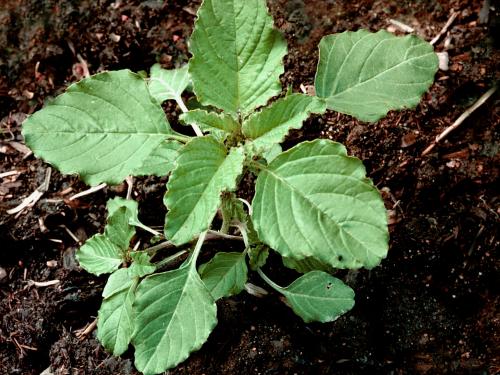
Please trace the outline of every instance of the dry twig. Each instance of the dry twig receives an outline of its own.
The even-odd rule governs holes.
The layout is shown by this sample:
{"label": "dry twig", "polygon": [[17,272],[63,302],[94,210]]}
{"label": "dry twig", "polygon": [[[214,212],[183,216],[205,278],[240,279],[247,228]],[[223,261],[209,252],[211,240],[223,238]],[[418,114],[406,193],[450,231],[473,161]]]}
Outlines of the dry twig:
{"label": "dry twig", "polygon": [[439,40],[448,30],[448,29],[454,21],[460,12],[452,10],[449,18],[446,23],[437,35],[431,40],[430,44],[432,45],[436,44]]}
{"label": "dry twig", "polygon": [[478,108],[486,102],[495,92],[497,88],[495,85],[484,94],[470,107],[451,125],[447,128],[435,138],[435,141],[431,144],[422,152],[421,156],[424,156],[434,149],[435,146],[441,141],[448,136],[448,134],[460,126],[465,120],[467,118]]}
{"label": "dry twig", "polygon": [[36,203],[43,195],[48,189],[50,183],[51,173],[52,171],[50,167],[48,167],[46,173],[44,182],[32,193],[28,197],[24,198],[20,204],[14,208],[6,211],[9,214],[17,214],[22,212],[25,208],[34,206]]}
{"label": "dry twig", "polygon": [[102,183],[102,184],[92,187],[86,190],[76,194],[70,197],[69,200],[71,201],[84,196],[89,195],[98,191],[106,187],[107,185],[106,183]]}

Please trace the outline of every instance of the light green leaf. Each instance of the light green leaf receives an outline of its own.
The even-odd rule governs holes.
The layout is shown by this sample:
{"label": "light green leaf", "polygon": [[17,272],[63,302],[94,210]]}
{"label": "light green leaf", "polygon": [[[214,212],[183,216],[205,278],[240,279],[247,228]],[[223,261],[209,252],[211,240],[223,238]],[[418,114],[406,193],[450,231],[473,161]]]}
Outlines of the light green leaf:
{"label": "light green leaf", "polygon": [[347,156],[345,148],[341,144],[326,140],[316,140],[312,142],[304,142],[278,156],[268,167],[263,167],[257,179],[255,196],[253,200],[253,222],[260,239],[283,256],[299,260],[310,257],[337,268],[373,268],[386,256],[388,248],[388,234],[386,212],[382,198],[370,180],[366,178],[364,167],[359,159]]}
{"label": "light green leaf", "polygon": [[232,252],[218,252],[209,262],[204,264],[199,267],[199,274],[213,298],[216,300],[238,294],[242,291],[247,280],[247,274],[248,272],[245,260],[245,254]]}
{"label": "light green leaf", "polygon": [[132,258],[132,263],[128,270],[130,277],[142,277],[152,273],[156,270],[156,266],[150,263],[150,256],[146,252],[140,251],[135,251],[130,253],[130,257]]}
{"label": "light green leaf", "polygon": [[167,100],[178,100],[189,84],[188,64],[180,68],[169,70],[161,68],[160,64],[155,64],[151,67],[150,78],[148,87],[151,94],[157,101],[161,103]]}
{"label": "light green leaf", "polygon": [[68,90],[26,120],[23,126],[23,133],[27,144],[37,156],[56,166],[61,172],[67,174],[78,173],[83,181],[90,185],[96,185],[103,182],[113,185],[121,183],[125,177],[141,166],[155,148],[172,133],[162,108],[150,95],[145,82],[140,76],[126,70],[98,74],[70,86]]}
{"label": "light green leaf", "polygon": [[260,270],[259,274],[277,291],[285,296],[288,303],[295,313],[303,319],[306,323],[311,322],[330,322],[335,320],[341,315],[350,310],[354,305],[354,291],[340,280],[322,271],[315,271],[309,272],[300,277],[287,287],[283,288],[270,281]]}
{"label": "light green leaf", "polygon": [[282,60],[287,51],[286,43],[281,33],[273,28],[273,20],[269,14],[264,0],[205,0],[200,7],[191,40],[190,50],[193,56],[189,64],[189,69],[193,82],[194,91],[202,104],[215,106],[235,116],[239,113],[248,114],[255,108],[265,104],[271,97],[280,93],[281,89],[279,77],[284,71]]}
{"label": "light green leaf", "polygon": [[105,228],[105,236],[112,242],[117,245],[120,250],[127,250],[129,246],[130,242],[132,238],[135,234],[135,228],[130,225],[129,221],[132,214],[127,207],[120,207],[109,216],[107,224]]}
{"label": "light green leaf", "polygon": [[146,374],[157,374],[175,366],[186,359],[192,351],[198,350],[206,340],[217,323],[216,312],[216,306],[213,299],[195,269],[188,263],[178,269],[146,277],[138,286],[134,305],[135,317],[135,330],[132,340],[135,350],[135,364],[138,370]]}
{"label": "light green leaf", "polygon": [[281,145],[277,143],[278,144],[275,144],[268,150],[264,152],[262,156],[263,156],[265,160],[269,163],[273,161],[278,155],[282,153],[282,149]]}
{"label": "light green leaf", "polygon": [[134,328],[132,305],[134,300],[134,294],[137,283],[137,279],[127,283],[128,287],[115,292],[112,296],[104,299],[98,312],[97,337],[103,346],[114,355],[118,356],[124,353],[128,348]]}
{"label": "light green leaf", "polygon": [[108,298],[112,296],[117,293],[129,288],[132,284],[132,280],[130,276],[127,268],[120,268],[112,273],[108,278],[107,282],[102,293],[102,298]]}
{"label": "light green leaf", "polygon": [[[125,199],[118,197],[116,197],[107,201],[108,219],[113,215],[115,211],[121,207],[125,207],[128,209],[127,213],[129,216],[129,224],[140,228],[145,230],[149,232],[154,232],[148,227],[141,223],[138,218],[138,204],[136,201],[129,199]],[[155,235],[160,234],[156,232]]]}
{"label": "light green leaf", "polygon": [[80,266],[88,272],[98,275],[105,273],[110,273],[118,269],[122,262],[122,250],[107,237],[101,234],[97,234],[90,238],[84,245],[80,247],[76,253],[76,257],[79,262]]}
{"label": "light green leaf", "polygon": [[282,257],[283,264],[288,268],[294,269],[299,272],[304,274],[313,271],[317,270],[322,271],[329,273],[334,272],[334,268],[312,257],[308,257],[300,260],[295,259],[286,257]]}
{"label": "light green leaf", "polygon": [[375,121],[386,115],[389,110],[415,107],[419,102],[422,95],[431,85],[438,67],[438,58],[430,44],[413,35],[398,37],[383,30],[376,33],[371,33],[365,30],[324,36],[319,45],[320,54],[315,83],[316,94],[327,101],[328,108],[340,112],[352,115],[364,121]]}
{"label": "light green leaf", "polygon": [[310,96],[302,94],[293,94],[279,99],[270,106],[265,108],[259,112],[252,114],[243,124],[242,128],[243,134],[253,140],[252,143],[257,150],[261,151],[270,149],[274,144],[282,142],[290,129],[300,129],[304,120],[308,118],[311,113],[322,113],[326,110],[326,106],[323,100]]}
{"label": "light green leaf", "polygon": [[150,176],[148,175],[164,176],[168,175],[172,169],[179,150],[182,146],[182,144],[176,141],[164,141],[156,148],[153,151],[144,161],[141,167],[135,169],[131,174],[135,176]]}
{"label": "light green leaf", "polygon": [[256,244],[258,245],[252,246],[248,249],[249,265],[252,270],[256,270],[264,266],[266,262],[269,255],[269,249],[266,245],[262,244]]}
{"label": "light green leaf", "polygon": [[166,216],[165,232],[167,238],[177,245],[181,245],[190,241],[199,233],[207,229],[215,216],[219,205],[221,192],[226,190],[230,191],[236,189],[236,180],[242,171],[244,156],[241,148],[233,148],[227,153],[225,146],[219,143],[210,137],[199,137],[194,139],[181,149],[174,169],[167,185],[167,192],[163,201],[169,210]]}
{"label": "light green leaf", "polygon": [[224,113],[220,114],[213,112],[209,112],[198,109],[191,111],[181,114],[180,119],[189,125],[198,125],[202,131],[217,131],[221,130],[228,133],[232,133],[238,131],[239,125],[232,117]]}

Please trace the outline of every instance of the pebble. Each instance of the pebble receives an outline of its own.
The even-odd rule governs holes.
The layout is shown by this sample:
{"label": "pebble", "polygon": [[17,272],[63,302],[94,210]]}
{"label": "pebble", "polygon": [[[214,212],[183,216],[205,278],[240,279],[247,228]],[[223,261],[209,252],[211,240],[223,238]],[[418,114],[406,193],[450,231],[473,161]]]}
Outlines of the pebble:
{"label": "pebble", "polygon": [[7,277],[7,271],[2,267],[0,267],[0,281],[1,281]]}

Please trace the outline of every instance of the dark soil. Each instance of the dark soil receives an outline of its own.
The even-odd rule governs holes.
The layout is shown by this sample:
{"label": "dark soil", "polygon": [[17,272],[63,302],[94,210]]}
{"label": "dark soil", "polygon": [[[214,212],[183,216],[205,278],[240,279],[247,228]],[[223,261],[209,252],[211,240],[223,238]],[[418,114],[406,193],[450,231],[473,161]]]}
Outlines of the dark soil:
{"label": "dark soil", "polygon": [[[430,41],[445,23],[453,8],[461,13],[435,48],[450,53],[450,70],[438,72],[435,83],[416,109],[391,114],[376,124],[361,123],[348,116],[331,112],[308,120],[302,130],[292,133],[285,146],[321,136],[345,143],[350,153],[363,159],[372,179],[383,192],[391,220],[391,245],[389,255],[377,269],[342,274],[356,292],[356,305],[353,310],[331,324],[305,324],[273,294],[261,299],[245,294],[219,302],[219,324],[204,346],[170,374],[497,374],[500,370],[499,255],[499,118],[498,95],[493,96],[432,152],[422,158],[421,153],[436,137],[498,80],[498,9],[486,12],[482,0],[361,1],[275,0],[268,2],[278,27],[285,33],[289,44],[283,86],[312,85],[317,61],[317,44],[323,35],[346,30],[387,28],[391,18],[413,26],[417,34]],[[41,108],[44,101],[62,92],[68,84],[82,78],[85,62],[91,73],[127,67],[135,71],[146,70],[158,60],[168,69],[188,61],[187,42],[199,1],[5,0],[0,2],[0,173],[17,169],[21,174],[0,178],[0,374],[38,374],[50,366],[53,374],[135,374],[132,350],[119,359],[107,354],[91,334],[79,340],[75,333],[95,318],[105,278],[96,278],[77,267],[73,256],[78,244],[67,232],[66,227],[82,241],[103,228],[106,199],[125,195],[124,186],[109,188],[72,202],[67,197],[86,188],[77,178],[52,171],[49,189],[35,206],[17,215],[6,214],[42,183],[49,166],[25,153],[19,128],[26,116]],[[162,226],[165,211],[161,202],[165,179],[149,178],[136,181],[133,194],[140,204],[142,221],[151,226]],[[272,264],[277,282],[288,282],[291,274]],[[177,109],[172,104],[165,107],[171,123],[176,123]],[[28,282],[59,280],[57,285],[37,287]]]}

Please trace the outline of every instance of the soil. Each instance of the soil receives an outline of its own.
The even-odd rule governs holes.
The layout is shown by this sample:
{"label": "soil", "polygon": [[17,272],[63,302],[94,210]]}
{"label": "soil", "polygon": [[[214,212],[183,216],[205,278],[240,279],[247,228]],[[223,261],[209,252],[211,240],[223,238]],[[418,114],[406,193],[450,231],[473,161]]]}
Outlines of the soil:
{"label": "soil", "polygon": [[[429,144],[498,80],[499,9],[488,8],[489,1],[383,0],[370,1],[270,0],[268,6],[289,43],[282,83],[298,92],[300,84],[313,85],[317,59],[317,45],[323,35],[362,28],[374,30],[391,27],[390,18],[412,26],[420,36],[430,41],[445,24],[453,8],[459,15],[435,48],[449,53],[449,70],[438,72],[435,83],[416,109],[389,114],[387,118],[372,125],[332,112],[309,119],[301,130],[292,132],[284,147],[319,137],[343,141],[351,154],[363,159],[371,178],[382,191],[390,214],[391,249],[388,256],[378,268],[340,274],[356,292],[356,306],[347,314],[330,324],[305,324],[273,293],[262,299],[245,293],[218,303],[218,325],[203,348],[168,374],[495,374],[500,372],[499,243],[498,227],[500,215],[498,188],[500,137],[498,95],[494,95],[428,155],[420,155]],[[75,333],[95,319],[105,278],[96,278],[79,268],[73,256],[78,244],[69,232],[81,242],[103,228],[106,199],[125,195],[125,185],[105,189],[72,202],[70,195],[88,188],[74,176],[63,176],[53,169],[49,188],[37,204],[15,216],[6,213],[42,184],[49,166],[26,153],[20,131],[24,119],[82,76],[87,66],[91,74],[104,70],[127,68],[136,71],[147,70],[155,61],[170,69],[188,60],[187,43],[199,1],[5,0],[0,2],[0,173],[15,170],[21,173],[0,179],[0,374],[39,374],[50,366],[52,374],[135,374],[132,349],[119,359],[105,353],[92,332],[80,339]],[[136,181],[132,195],[140,202],[140,218],[148,225],[161,228],[165,211],[162,204],[165,178],[143,178]],[[275,260],[270,263],[277,283],[286,284],[294,276]],[[167,117],[175,126],[178,110],[172,103],[165,107]],[[59,280],[57,284],[37,287],[30,280],[40,282]],[[217,249],[229,246],[221,241]],[[255,277],[252,282],[265,286]]]}

